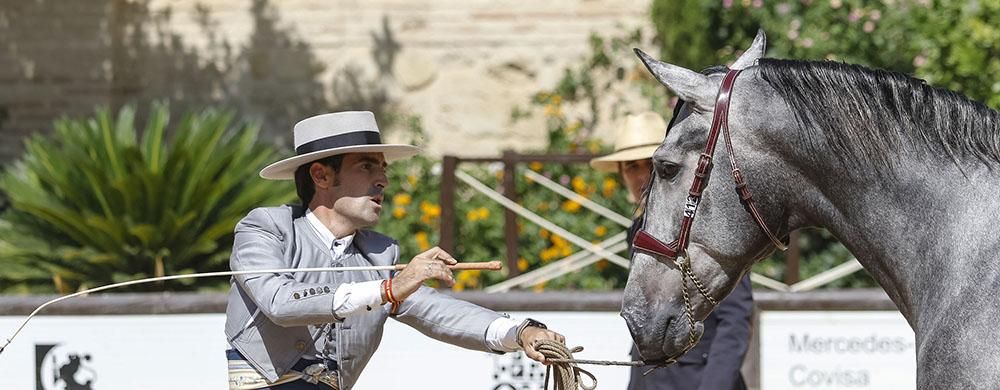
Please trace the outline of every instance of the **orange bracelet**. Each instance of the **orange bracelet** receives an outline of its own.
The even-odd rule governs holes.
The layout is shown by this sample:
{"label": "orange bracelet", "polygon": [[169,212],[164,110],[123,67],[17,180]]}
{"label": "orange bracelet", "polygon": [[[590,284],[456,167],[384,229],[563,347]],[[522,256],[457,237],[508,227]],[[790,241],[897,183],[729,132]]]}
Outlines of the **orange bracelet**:
{"label": "orange bracelet", "polygon": [[392,279],[388,279],[386,285],[386,291],[389,302],[394,304],[398,302],[394,296],[392,292]]}
{"label": "orange bracelet", "polygon": [[391,304],[390,314],[393,315],[397,314],[401,303],[401,301],[397,300],[392,293],[392,279],[388,279],[386,289],[387,295]]}
{"label": "orange bracelet", "polygon": [[388,291],[386,287],[387,281],[389,280],[386,279],[382,280],[380,285],[381,291],[380,290],[381,297],[384,302],[382,303],[389,303]]}

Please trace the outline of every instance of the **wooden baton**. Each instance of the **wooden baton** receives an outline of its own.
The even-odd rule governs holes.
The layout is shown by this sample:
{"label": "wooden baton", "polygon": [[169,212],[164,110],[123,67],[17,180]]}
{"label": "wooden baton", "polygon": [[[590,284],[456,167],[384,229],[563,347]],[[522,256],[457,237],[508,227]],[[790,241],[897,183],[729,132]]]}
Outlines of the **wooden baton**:
{"label": "wooden baton", "polygon": [[[502,262],[498,261],[491,261],[487,262],[476,262],[458,263],[447,267],[452,271],[473,270],[484,270],[497,271],[502,269]],[[407,264],[395,264],[395,271],[401,271],[405,268]]]}

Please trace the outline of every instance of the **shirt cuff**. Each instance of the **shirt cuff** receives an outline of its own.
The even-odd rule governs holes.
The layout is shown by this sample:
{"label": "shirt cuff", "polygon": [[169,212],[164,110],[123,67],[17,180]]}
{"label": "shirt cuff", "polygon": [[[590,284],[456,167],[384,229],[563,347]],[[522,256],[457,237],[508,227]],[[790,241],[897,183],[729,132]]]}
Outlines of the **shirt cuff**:
{"label": "shirt cuff", "polygon": [[517,342],[517,330],[522,321],[517,320],[505,317],[499,317],[490,324],[486,332],[486,343],[489,348],[495,351],[502,352],[513,352],[519,350],[520,348]]}
{"label": "shirt cuff", "polygon": [[381,291],[381,280],[376,280],[366,282],[341,284],[334,293],[333,306],[333,313],[336,317],[345,318],[357,312],[371,308],[380,306],[382,302]]}

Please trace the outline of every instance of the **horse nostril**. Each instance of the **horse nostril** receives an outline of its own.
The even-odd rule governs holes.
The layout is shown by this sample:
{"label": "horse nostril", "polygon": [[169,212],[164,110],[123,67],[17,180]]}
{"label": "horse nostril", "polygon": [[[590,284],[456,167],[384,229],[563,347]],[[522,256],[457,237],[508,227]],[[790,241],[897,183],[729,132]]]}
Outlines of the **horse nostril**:
{"label": "horse nostril", "polygon": [[643,322],[641,318],[636,318],[635,314],[627,312],[622,312],[621,316],[625,319],[626,325],[629,331],[633,338],[641,332],[639,332],[643,326]]}

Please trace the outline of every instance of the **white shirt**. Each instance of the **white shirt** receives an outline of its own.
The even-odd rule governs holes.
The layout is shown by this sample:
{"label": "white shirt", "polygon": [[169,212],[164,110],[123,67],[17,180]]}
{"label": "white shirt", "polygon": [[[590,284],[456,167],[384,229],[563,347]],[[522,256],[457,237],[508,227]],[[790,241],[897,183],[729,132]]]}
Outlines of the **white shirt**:
{"label": "white shirt", "polygon": [[[333,312],[338,318],[346,318],[370,306],[378,306],[382,304],[381,289],[381,280],[341,284],[334,293]],[[487,345],[493,350],[503,352],[512,352],[520,349],[517,343],[517,329],[522,322],[511,318],[501,317],[493,321],[488,328],[485,336]],[[310,209],[306,213],[306,217],[323,242],[331,251],[334,258],[338,258],[344,255],[353,242],[354,233],[337,239]]]}

